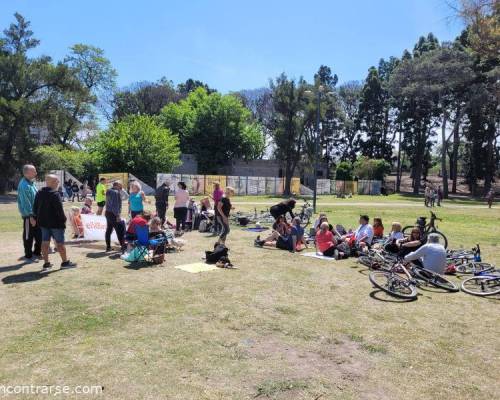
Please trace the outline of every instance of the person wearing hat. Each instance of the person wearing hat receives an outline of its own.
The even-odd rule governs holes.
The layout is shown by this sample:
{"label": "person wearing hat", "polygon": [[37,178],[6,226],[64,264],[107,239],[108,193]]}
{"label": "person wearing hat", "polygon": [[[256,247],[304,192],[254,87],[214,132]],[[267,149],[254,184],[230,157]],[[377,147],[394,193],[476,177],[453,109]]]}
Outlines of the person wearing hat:
{"label": "person wearing hat", "polygon": [[428,242],[417,250],[403,257],[405,262],[416,261],[423,266],[423,268],[430,270],[439,274],[443,274],[446,268],[447,263],[446,258],[446,251],[443,245],[439,243],[439,236],[433,233],[428,236]]}

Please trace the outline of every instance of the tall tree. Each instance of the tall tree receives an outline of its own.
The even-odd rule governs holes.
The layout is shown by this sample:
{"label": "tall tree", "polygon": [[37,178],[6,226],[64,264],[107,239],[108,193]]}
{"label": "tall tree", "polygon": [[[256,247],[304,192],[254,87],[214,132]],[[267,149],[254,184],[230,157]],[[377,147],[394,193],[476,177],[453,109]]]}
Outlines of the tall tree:
{"label": "tall tree", "polygon": [[361,135],[357,126],[358,115],[362,90],[363,86],[359,81],[353,81],[340,85],[337,91],[341,110],[341,125],[334,140],[335,156],[339,157],[341,161],[355,161],[359,150],[359,144],[361,139]]}
{"label": "tall tree", "polygon": [[161,112],[159,119],[163,125],[179,136],[182,152],[194,154],[198,162],[199,169],[204,173],[217,173],[218,168],[234,158],[254,159],[260,157],[264,149],[264,140],[260,126],[252,120],[250,111],[244,107],[240,99],[232,95],[222,95],[216,92],[210,94],[203,88],[198,88],[189,94],[187,98],[177,103],[170,103]]}
{"label": "tall tree", "polygon": [[115,92],[112,102],[113,110],[112,118],[116,121],[121,119],[129,115],[159,115],[161,111],[167,104],[178,101],[183,97],[176,89],[172,81],[163,78],[156,82],[139,82],[129,87]]}
{"label": "tall tree", "polygon": [[14,22],[4,32],[4,36],[0,38],[0,176],[0,192],[4,192],[9,178],[14,176],[15,170],[23,163],[32,160],[32,151],[36,144],[30,133],[30,128],[42,126],[46,123],[46,111],[50,102],[50,95],[56,90],[63,91],[74,87],[77,83],[69,68],[62,64],[53,65],[50,58],[45,56],[34,58],[28,56],[29,51],[37,46],[39,41],[33,37],[33,32],[29,29],[30,23],[24,17],[16,13]]}
{"label": "tall tree", "polygon": [[304,108],[308,101],[305,92],[307,89],[307,84],[302,78],[297,81],[289,78],[283,73],[275,79],[270,81],[270,87],[272,94],[273,113],[274,117],[272,123],[273,129],[273,137],[275,145],[275,154],[276,158],[283,161],[285,165],[285,184],[284,191],[289,196],[291,188],[291,180],[301,158],[301,155],[304,148]]}

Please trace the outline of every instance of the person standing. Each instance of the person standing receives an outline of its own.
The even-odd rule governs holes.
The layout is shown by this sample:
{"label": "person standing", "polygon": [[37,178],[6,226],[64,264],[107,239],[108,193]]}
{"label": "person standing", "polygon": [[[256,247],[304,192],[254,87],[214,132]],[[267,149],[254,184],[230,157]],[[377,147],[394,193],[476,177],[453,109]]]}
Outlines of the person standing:
{"label": "person standing", "polygon": [[493,188],[491,188],[487,194],[486,196],[488,207],[489,208],[491,208],[494,200],[495,194],[495,192]]}
{"label": "person standing", "polygon": [[121,197],[122,186],[121,182],[115,181],[110,189],[106,190],[106,209],[105,214],[107,225],[105,234],[106,248],[107,252],[111,251],[111,235],[114,228],[119,242],[120,243],[122,252],[125,250],[124,233],[124,225],[121,219],[122,203],[122,195]]}
{"label": "person standing", "polygon": [[180,234],[181,228],[184,232],[185,228],[185,224],[187,215],[187,204],[189,200],[189,194],[186,188],[187,188],[185,183],[181,181],[177,183],[178,188],[175,194],[174,213],[174,217],[176,220],[176,232]]}
{"label": "person standing", "polygon": [[104,207],[106,203],[106,178],[102,177],[101,177],[98,184],[96,186],[95,194],[95,198],[98,207],[96,215],[102,215]]}
{"label": "person standing", "polygon": [[444,194],[441,186],[439,186],[437,190],[437,206],[441,207],[441,202],[442,202],[444,198]]}
{"label": "person standing", "polygon": [[23,221],[23,235],[24,255],[20,260],[33,261],[33,256],[37,257],[41,257],[41,240],[42,242],[41,232],[33,216],[33,208],[35,197],[37,193],[37,189],[34,183],[35,178],[37,174],[36,168],[32,165],[25,165],[23,168],[23,177],[20,181],[17,189],[18,193],[18,208]]}
{"label": "person standing", "polygon": [[145,198],[145,194],[142,190],[140,183],[136,181],[132,181],[130,184],[129,207],[131,216],[133,218],[144,211],[144,201],[150,202]]}
{"label": "person standing", "polygon": [[157,215],[161,220],[162,226],[165,224],[166,216],[166,212],[168,208],[168,200],[170,188],[168,187],[166,182],[164,182],[155,190],[155,203]]}
{"label": "person standing", "polygon": [[219,244],[225,244],[226,238],[230,231],[229,224],[229,218],[231,209],[233,208],[230,199],[234,194],[234,189],[231,187],[227,187],[225,191],[224,197],[221,198],[217,205],[219,223],[221,227],[221,230],[219,238],[217,242]]}
{"label": "person standing", "polygon": [[71,199],[73,203],[76,196],[78,202],[79,200],[80,202],[79,193],[80,189],[76,181],[74,182],[73,182],[71,187],[72,193],[72,197]]}
{"label": "person standing", "polygon": [[224,193],[220,186],[220,183],[216,181],[216,182],[213,183],[214,187],[213,193],[212,196],[211,196],[214,202],[214,235],[217,235],[221,228],[221,226],[219,222],[219,216],[218,205],[219,201],[223,198]]}
{"label": "person standing", "polygon": [[60,182],[56,175],[46,175],[46,186],[36,194],[33,207],[33,213],[36,221],[41,230],[42,240],[42,254],[44,261],[42,272],[47,272],[53,267],[49,260],[49,251],[51,237],[55,240],[58,251],[62,260],[61,269],[76,267],[76,264],[70,261],[67,257],[66,248],[64,242],[66,217],[58,190]]}

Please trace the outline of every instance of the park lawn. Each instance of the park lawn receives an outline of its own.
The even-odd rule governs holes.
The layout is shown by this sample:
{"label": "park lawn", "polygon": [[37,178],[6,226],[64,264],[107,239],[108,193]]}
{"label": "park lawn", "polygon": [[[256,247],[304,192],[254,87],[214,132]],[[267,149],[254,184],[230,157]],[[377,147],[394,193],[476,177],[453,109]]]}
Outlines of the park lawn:
{"label": "park lawn", "polygon": [[[277,250],[266,250],[253,247],[254,235],[234,226],[228,240],[231,260],[239,269],[190,274],[172,267],[198,261],[214,240],[196,232],[185,234],[188,244],[183,252],[167,255],[166,265],[135,269],[118,259],[116,254],[105,254],[103,244],[68,245],[69,255],[80,264],[77,269],[52,272],[43,278],[37,273],[42,264],[22,265],[15,259],[21,254],[20,235],[21,225],[14,203],[0,204],[0,239],[3,245],[0,254],[0,303],[3,313],[0,329],[0,383],[5,384],[103,385],[103,399],[239,399],[264,398],[289,399],[491,399],[500,397],[499,298],[482,299],[460,293],[449,294],[431,289],[420,289],[418,302],[401,303],[374,290],[368,280],[367,270],[352,259],[336,262],[311,259]],[[451,247],[470,247],[479,241],[485,260],[500,263],[496,245],[500,209],[461,206],[437,208],[437,214],[445,220],[438,226],[449,238]],[[326,212],[334,223],[354,226],[360,213],[382,217],[387,228],[394,219],[408,225],[427,211],[422,205],[400,198],[380,206],[380,198],[358,196],[337,205],[338,199],[321,197],[318,211]],[[275,199],[246,197],[234,199],[237,209],[249,211],[272,204]]]}

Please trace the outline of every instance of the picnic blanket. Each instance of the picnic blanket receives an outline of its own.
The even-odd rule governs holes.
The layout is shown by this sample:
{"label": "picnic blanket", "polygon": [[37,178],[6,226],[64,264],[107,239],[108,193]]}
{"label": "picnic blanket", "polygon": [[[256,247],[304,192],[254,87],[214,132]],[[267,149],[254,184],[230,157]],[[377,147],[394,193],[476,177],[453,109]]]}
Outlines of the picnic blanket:
{"label": "picnic blanket", "polygon": [[256,232],[260,232],[270,229],[267,227],[253,227],[249,228],[244,228],[243,230],[245,231]]}
{"label": "picnic blanket", "polygon": [[197,262],[195,263],[187,264],[176,266],[174,267],[177,269],[183,270],[183,271],[191,273],[197,273],[214,270],[219,269],[214,265],[210,265],[203,262]]}
{"label": "picnic blanket", "polygon": [[316,258],[329,261],[334,261],[336,260],[332,257],[328,257],[324,256],[320,253],[311,252],[308,252],[300,254],[302,256]]}

